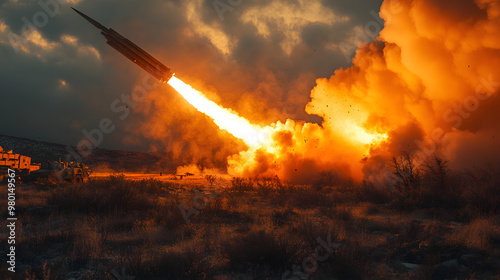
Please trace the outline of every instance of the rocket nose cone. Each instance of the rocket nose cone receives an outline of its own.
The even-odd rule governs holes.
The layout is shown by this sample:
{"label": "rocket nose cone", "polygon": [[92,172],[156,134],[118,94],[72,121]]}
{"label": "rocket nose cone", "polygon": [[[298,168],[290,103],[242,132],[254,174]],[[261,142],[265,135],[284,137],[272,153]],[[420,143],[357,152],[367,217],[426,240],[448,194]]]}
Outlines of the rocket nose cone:
{"label": "rocket nose cone", "polygon": [[106,32],[110,31],[105,27],[101,25],[101,24],[83,13],[76,9],[72,7],[71,7],[72,9],[89,22],[96,27]]}
{"label": "rocket nose cone", "polygon": [[88,20],[89,19],[91,18],[89,17],[83,13],[76,9],[72,7],[71,7],[73,10],[81,16]]}
{"label": "rocket nose cone", "polygon": [[72,9],[81,16],[85,18],[87,18],[85,14],[84,14],[78,10],[72,7],[70,8]]}

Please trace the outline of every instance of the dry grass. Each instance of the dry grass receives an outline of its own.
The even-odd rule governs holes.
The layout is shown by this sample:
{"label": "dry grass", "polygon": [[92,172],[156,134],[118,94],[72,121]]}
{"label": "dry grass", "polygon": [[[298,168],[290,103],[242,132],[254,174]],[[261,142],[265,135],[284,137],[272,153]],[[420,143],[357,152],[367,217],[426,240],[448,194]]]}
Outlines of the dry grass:
{"label": "dry grass", "polygon": [[[190,225],[186,224],[179,209],[181,203],[194,208],[195,189],[206,196],[211,189],[149,180],[131,181],[119,176],[89,181],[84,184],[74,184],[22,190],[19,202],[26,210],[20,214],[17,232],[20,242],[19,257],[29,261],[27,269],[11,278],[18,279],[115,279],[112,270],[120,272],[123,268],[137,279],[281,279],[284,272],[295,267],[301,267],[304,260],[311,258],[319,245],[318,237],[325,241],[328,235],[335,247],[327,260],[318,261],[316,270],[309,277],[345,279],[417,279],[432,278],[440,261],[447,261],[442,256],[449,251],[456,259],[455,250],[465,255],[469,249],[488,257],[497,254],[500,240],[500,231],[498,217],[496,181],[491,176],[480,182],[463,180],[461,187],[475,186],[473,190],[456,195],[460,208],[441,197],[428,202],[431,191],[424,185],[413,195],[393,193],[368,183],[356,184],[325,173],[322,181],[312,186],[283,185],[278,178],[233,179],[230,186],[213,195],[206,197],[207,201],[190,216]],[[463,279],[484,276],[480,265],[462,274]],[[419,261],[420,268],[413,271],[403,270],[401,262]],[[454,225],[449,221],[468,214],[465,225]],[[439,209],[435,205],[436,201],[446,202]],[[448,190],[432,193],[444,196]],[[0,272],[8,275],[4,264]],[[427,212],[415,212],[423,207]],[[33,205],[42,208],[30,210]]]}
{"label": "dry grass", "polygon": [[51,191],[47,200],[49,204],[57,205],[64,210],[70,210],[88,214],[91,213],[102,214],[119,213],[137,210],[143,211],[158,207],[158,195],[170,192],[173,188],[172,184],[159,182],[154,180],[145,180],[137,182],[127,180],[122,176],[111,176],[107,179],[92,179],[85,183],[81,184],[72,184],[55,189]]}
{"label": "dry grass", "polygon": [[236,271],[244,271],[256,266],[268,266],[274,269],[282,269],[292,262],[298,250],[298,245],[281,232],[268,229],[255,228],[244,234],[239,234],[233,237],[222,244],[221,249],[223,256],[229,260],[231,270]]}
{"label": "dry grass", "polygon": [[488,218],[479,218],[470,222],[469,224],[452,233],[447,239],[451,245],[464,245],[470,248],[488,251],[500,245],[500,220],[496,217],[490,217]]}

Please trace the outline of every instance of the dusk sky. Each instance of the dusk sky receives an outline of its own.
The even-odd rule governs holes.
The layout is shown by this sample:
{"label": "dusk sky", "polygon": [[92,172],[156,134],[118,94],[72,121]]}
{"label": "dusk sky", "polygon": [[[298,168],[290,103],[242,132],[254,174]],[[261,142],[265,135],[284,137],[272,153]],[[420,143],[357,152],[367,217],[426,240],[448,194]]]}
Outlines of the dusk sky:
{"label": "dusk sky", "polygon": [[[184,128],[191,130],[207,127],[213,138],[219,137],[216,127],[208,118],[184,104],[176,92],[170,89],[155,94],[165,95],[169,104],[161,109],[170,116],[164,123],[164,129],[174,131],[166,143],[160,144],[133,129],[135,125],[143,126],[150,108],[141,103],[123,122],[109,106],[123,94],[128,94],[149,75],[108,46],[98,30],[73,11],[70,7],[75,7],[109,28],[113,28],[172,68],[176,75],[199,90],[210,91],[217,101],[256,122],[269,123],[289,117],[318,122],[320,118],[307,115],[304,110],[317,78],[329,77],[336,68],[349,66],[357,45],[363,41],[374,39],[359,31],[379,13],[381,1],[364,0],[350,1],[224,1],[128,1],[96,1],[92,0],[40,1],[47,4],[46,9],[35,1],[17,0],[0,1],[0,77],[2,108],[0,128],[1,134],[60,143],[75,146],[83,137],[82,130],[96,129],[101,118],[110,118],[117,127],[115,131],[105,136],[101,147],[132,150],[166,149],[169,144],[192,145],[196,137],[184,137]],[[35,27],[35,31],[26,28],[28,22]]]}

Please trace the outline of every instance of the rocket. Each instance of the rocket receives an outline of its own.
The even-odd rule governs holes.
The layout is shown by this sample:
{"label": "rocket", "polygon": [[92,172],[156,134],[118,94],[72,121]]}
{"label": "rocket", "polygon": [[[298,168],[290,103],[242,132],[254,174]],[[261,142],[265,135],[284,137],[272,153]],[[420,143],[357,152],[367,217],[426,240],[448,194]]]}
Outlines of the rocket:
{"label": "rocket", "polygon": [[105,27],[98,22],[81,12],[73,8],[72,9],[96,27],[101,30],[101,34],[107,39],[107,44],[119,52],[133,62],[150,74],[159,81],[163,83],[167,82],[173,75],[171,69],[167,67],[147,52],[114,30],[110,28],[109,29]]}

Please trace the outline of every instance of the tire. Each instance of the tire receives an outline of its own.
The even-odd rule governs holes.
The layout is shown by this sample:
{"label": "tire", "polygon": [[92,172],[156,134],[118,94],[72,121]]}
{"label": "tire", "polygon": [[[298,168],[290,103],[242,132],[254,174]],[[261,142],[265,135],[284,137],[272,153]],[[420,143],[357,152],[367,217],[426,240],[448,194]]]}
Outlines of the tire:
{"label": "tire", "polygon": [[74,178],[73,182],[78,183],[82,183],[83,181],[83,179],[81,175],[76,175]]}

